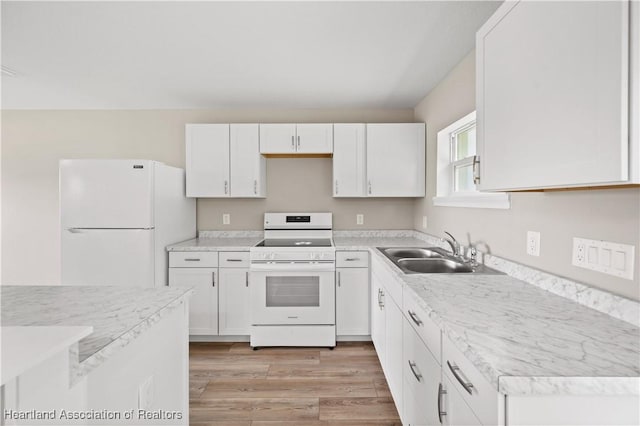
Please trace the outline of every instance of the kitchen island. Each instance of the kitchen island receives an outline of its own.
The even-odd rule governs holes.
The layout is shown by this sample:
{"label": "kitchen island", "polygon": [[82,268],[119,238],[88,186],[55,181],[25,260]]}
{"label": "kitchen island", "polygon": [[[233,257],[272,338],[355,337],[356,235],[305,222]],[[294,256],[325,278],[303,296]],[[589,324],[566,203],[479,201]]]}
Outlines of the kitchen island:
{"label": "kitchen island", "polygon": [[[57,346],[57,352],[3,383],[3,410],[11,410],[11,416],[5,416],[6,424],[123,424],[188,424],[188,309],[191,290],[187,288],[162,288],[55,286],[1,286],[0,291],[2,302],[2,326],[13,332],[35,329],[45,333],[49,326],[53,332],[80,327],[91,327],[91,332],[77,341]],[[3,369],[12,367],[4,362],[10,362],[3,357]],[[29,349],[25,344],[25,355]]]}

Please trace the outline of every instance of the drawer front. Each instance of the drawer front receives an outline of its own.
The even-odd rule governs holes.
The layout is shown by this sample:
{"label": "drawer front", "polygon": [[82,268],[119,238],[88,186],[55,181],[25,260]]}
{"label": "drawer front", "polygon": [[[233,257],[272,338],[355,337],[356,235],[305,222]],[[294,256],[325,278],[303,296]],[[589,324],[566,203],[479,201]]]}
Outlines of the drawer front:
{"label": "drawer front", "polygon": [[403,393],[403,407],[406,422],[412,425],[435,425],[440,424],[440,417],[438,413],[440,400],[439,393],[441,382],[441,367],[439,363],[426,347],[413,328],[404,319],[403,324],[403,378],[404,382]]}
{"label": "drawer front", "polygon": [[230,268],[248,268],[250,263],[249,260],[249,252],[219,252],[219,267]]}
{"label": "drawer front", "polygon": [[411,292],[408,290],[403,293],[403,313],[407,321],[416,332],[432,354],[440,364],[441,361],[441,330],[428,316],[424,310],[418,303]]}
{"label": "drawer front", "polygon": [[169,267],[191,267],[195,268],[210,267],[218,267],[218,252],[197,252],[169,252]]}
{"label": "drawer front", "polygon": [[500,394],[481,374],[473,365],[453,344],[448,338],[443,338],[443,362],[442,367],[445,374],[459,393],[481,422],[486,425],[494,425],[501,424],[502,418],[499,414],[501,405]]}
{"label": "drawer front", "polygon": [[369,253],[366,251],[337,251],[336,254],[336,267],[343,267],[347,268],[352,267],[369,267],[369,258],[368,260]]}

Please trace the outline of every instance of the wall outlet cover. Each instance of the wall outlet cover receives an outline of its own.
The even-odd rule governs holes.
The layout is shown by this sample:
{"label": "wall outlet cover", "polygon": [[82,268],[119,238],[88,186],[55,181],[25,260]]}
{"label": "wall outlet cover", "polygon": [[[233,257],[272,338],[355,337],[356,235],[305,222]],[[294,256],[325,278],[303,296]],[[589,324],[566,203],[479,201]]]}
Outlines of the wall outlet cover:
{"label": "wall outlet cover", "polygon": [[422,219],[422,226],[425,230],[427,227],[427,217],[425,214]]}
{"label": "wall outlet cover", "polygon": [[230,214],[223,214],[223,225],[229,225],[230,223]]}
{"label": "wall outlet cover", "polygon": [[363,225],[364,223],[364,215],[362,214],[357,214],[356,217],[356,224],[359,225]]}
{"label": "wall outlet cover", "polygon": [[532,231],[527,231],[527,242],[526,246],[527,254],[534,256],[540,256],[540,232]]}

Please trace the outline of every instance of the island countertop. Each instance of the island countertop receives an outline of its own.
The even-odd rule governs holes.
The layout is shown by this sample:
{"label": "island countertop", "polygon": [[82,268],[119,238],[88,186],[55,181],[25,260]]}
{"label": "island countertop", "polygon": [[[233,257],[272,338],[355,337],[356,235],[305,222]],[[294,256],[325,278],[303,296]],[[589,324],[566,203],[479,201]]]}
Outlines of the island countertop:
{"label": "island countertop", "polygon": [[79,378],[102,363],[114,351],[125,346],[152,325],[182,304],[192,292],[191,288],[173,287],[154,288],[99,286],[0,286],[1,304],[1,326],[89,326],[93,328],[93,332],[79,341],[76,374]]}

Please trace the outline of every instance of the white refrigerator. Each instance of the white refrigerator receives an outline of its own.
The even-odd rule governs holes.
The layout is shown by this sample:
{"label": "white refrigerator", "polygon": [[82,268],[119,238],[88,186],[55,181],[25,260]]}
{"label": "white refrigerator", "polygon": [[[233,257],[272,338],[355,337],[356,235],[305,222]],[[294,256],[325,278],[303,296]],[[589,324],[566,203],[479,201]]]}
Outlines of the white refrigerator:
{"label": "white refrigerator", "polygon": [[165,249],[166,245],[196,237],[196,212],[195,199],[185,197],[185,170],[148,160],[133,160],[71,159],[60,161],[59,170],[61,221],[61,285],[115,285],[149,287],[167,285],[168,254]]}

